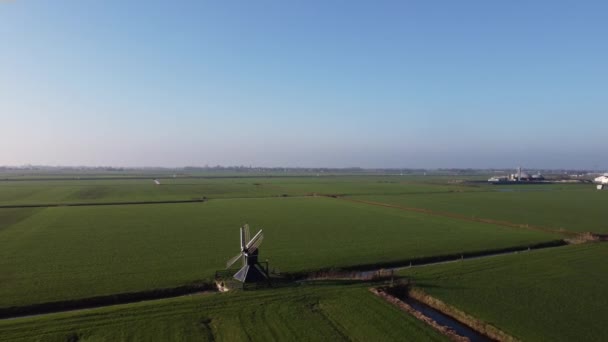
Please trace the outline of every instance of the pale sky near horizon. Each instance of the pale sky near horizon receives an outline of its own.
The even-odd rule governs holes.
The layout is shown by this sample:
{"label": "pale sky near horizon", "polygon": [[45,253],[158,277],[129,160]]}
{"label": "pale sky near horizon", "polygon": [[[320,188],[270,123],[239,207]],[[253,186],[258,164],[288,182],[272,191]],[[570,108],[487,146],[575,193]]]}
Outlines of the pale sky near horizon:
{"label": "pale sky near horizon", "polygon": [[292,1],[65,1],[13,0],[0,3],[0,166],[29,164],[142,166],[235,165],[312,167],[503,167],[608,169],[608,42],[608,1]]}

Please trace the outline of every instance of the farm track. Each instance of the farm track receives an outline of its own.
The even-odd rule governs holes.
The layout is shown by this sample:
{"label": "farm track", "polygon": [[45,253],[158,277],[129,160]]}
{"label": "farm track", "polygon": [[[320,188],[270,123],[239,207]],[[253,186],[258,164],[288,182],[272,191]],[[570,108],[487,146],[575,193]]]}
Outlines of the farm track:
{"label": "farm track", "polygon": [[408,207],[386,203],[355,199],[344,197],[330,196],[333,198],[351,202],[375,206],[384,207],[419,213],[435,216],[444,217],[465,221],[483,223],[497,225],[511,228],[532,230],[565,235],[571,237],[579,236],[581,233],[564,230],[525,224],[521,224],[505,221],[481,218],[470,217],[454,213],[436,211],[424,208]]}

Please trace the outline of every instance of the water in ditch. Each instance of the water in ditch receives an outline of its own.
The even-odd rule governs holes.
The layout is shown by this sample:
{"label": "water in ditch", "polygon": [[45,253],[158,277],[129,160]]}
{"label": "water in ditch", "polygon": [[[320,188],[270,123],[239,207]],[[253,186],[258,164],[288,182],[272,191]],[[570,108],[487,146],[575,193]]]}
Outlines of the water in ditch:
{"label": "water in ditch", "polygon": [[416,310],[435,321],[441,325],[452,329],[459,335],[468,338],[472,342],[482,342],[495,341],[484,335],[483,335],[449,316],[446,315],[441,312],[411,298],[404,299],[404,301]]}

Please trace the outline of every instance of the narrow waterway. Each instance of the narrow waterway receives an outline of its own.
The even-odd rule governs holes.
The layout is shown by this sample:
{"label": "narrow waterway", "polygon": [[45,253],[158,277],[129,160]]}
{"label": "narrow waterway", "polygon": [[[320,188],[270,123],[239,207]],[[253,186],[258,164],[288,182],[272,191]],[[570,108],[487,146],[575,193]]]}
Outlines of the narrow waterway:
{"label": "narrow waterway", "polygon": [[540,249],[555,248],[569,245],[565,240],[556,240],[550,242],[533,245],[526,247],[515,247],[506,249],[474,253],[463,253],[459,255],[455,254],[456,255],[434,257],[423,259],[414,259],[409,262],[402,263],[401,265],[388,265],[384,267],[371,267],[367,270],[359,270],[356,276],[361,279],[373,278],[378,272],[395,271],[405,270],[410,268],[425,267],[443,264],[459,262],[466,260],[470,260],[486,258],[497,257],[506,255],[524,253]]}
{"label": "narrow waterway", "polygon": [[488,337],[463,324],[451,317],[418,301],[411,298],[404,298],[403,301],[425,316],[431,318],[440,325],[451,329],[461,336],[466,337],[472,342],[484,342],[495,341]]}

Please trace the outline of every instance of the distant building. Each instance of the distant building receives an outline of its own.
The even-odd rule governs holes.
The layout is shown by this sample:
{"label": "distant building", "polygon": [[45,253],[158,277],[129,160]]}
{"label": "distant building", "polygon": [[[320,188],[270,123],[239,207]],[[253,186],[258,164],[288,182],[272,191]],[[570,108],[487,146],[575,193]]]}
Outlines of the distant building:
{"label": "distant building", "polygon": [[597,185],[597,189],[599,190],[603,190],[608,189],[608,174],[605,174],[601,176],[594,179],[594,181]]}
{"label": "distant building", "polygon": [[519,167],[516,173],[511,174],[508,176],[494,176],[487,180],[489,181],[487,182],[494,183],[517,182],[540,181],[546,180],[539,172],[535,175],[531,175],[523,171],[521,167]]}
{"label": "distant building", "polygon": [[528,181],[532,179],[532,177],[527,173],[523,171],[521,167],[520,166],[517,170],[517,173],[513,174],[510,175],[510,180],[513,181]]}

